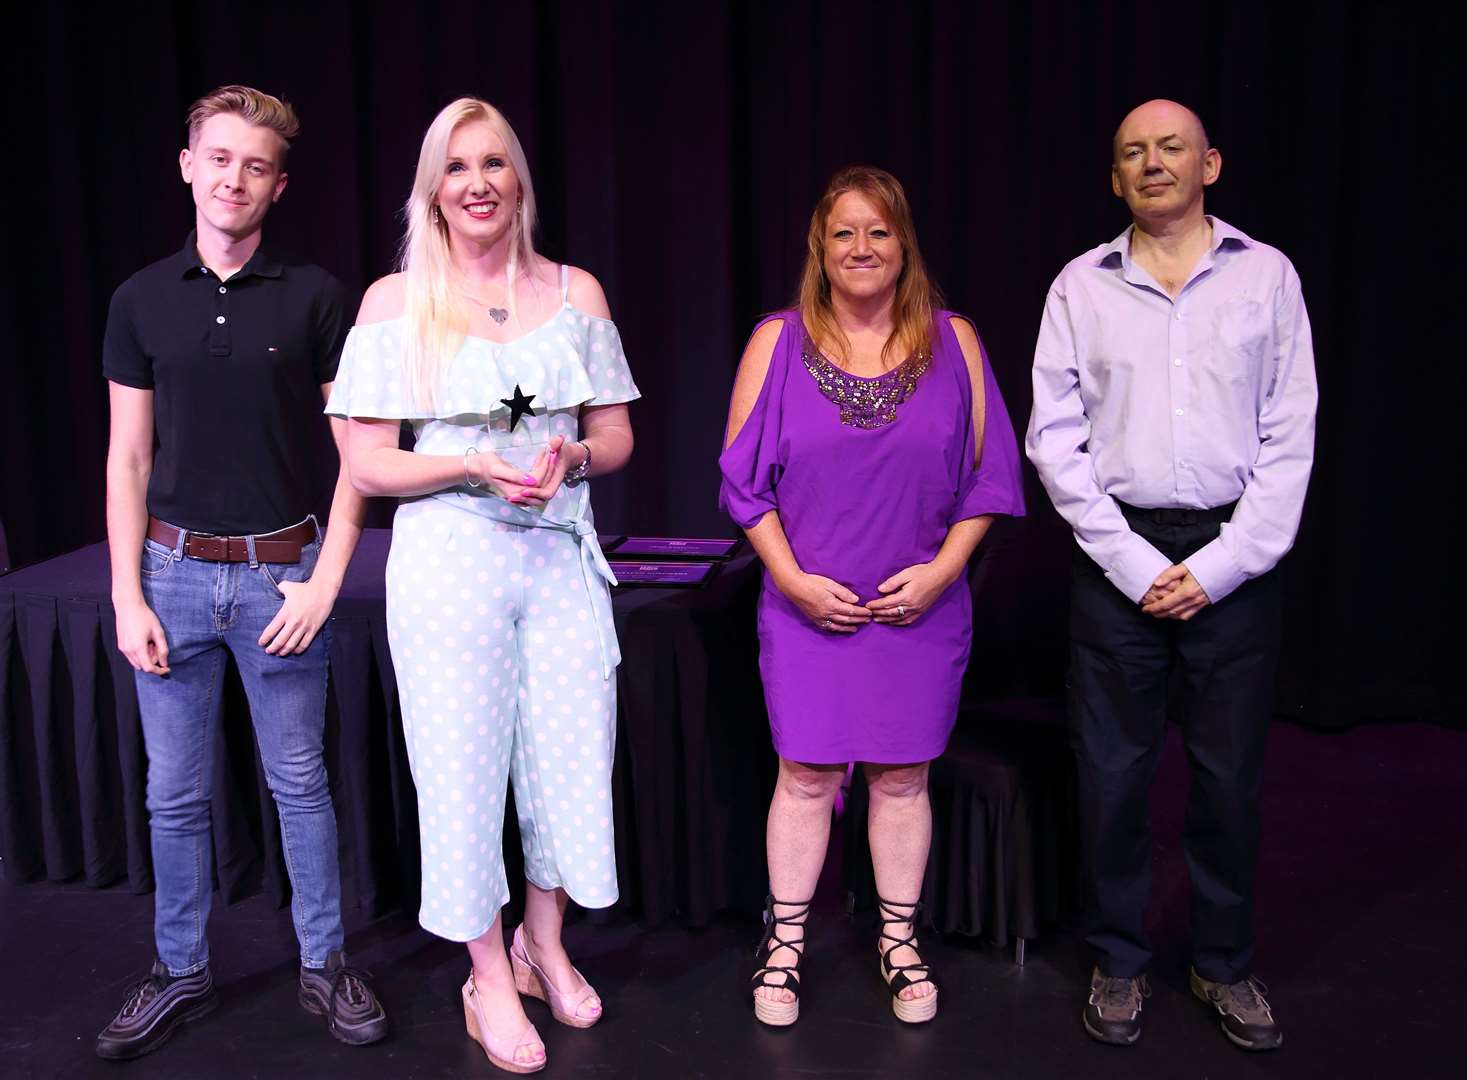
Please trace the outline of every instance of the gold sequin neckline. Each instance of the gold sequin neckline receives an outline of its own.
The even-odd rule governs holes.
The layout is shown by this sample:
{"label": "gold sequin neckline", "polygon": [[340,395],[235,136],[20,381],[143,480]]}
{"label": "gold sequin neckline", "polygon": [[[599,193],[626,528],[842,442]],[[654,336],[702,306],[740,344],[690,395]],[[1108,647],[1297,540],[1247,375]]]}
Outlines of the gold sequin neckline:
{"label": "gold sequin neckline", "polygon": [[822,395],[839,408],[841,424],[867,430],[881,427],[896,421],[898,408],[915,390],[918,378],[928,369],[931,353],[918,353],[908,358],[891,370],[873,378],[864,378],[850,374],[829,361],[819,350],[806,329],[800,354],[802,362],[815,381]]}

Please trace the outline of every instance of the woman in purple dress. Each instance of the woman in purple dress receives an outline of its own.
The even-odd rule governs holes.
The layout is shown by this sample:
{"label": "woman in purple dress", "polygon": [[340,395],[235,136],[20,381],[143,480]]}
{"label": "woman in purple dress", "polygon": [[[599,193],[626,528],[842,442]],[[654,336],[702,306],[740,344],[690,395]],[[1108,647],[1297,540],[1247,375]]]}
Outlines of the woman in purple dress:
{"label": "woman in purple dress", "polygon": [[915,929],[931,831],[927,764],[943,752],[954,722],[971,640],[970,596],[963,571],[995,514],[1023,513],[1014,433],[974,328],[963,318],[941,310],[918,249],[909,205],[899,181],[881,170],[856,166],[836,174],[812,215],[798,307],[761,321],[744,351],[734,387],[722,465],[722,504],[748,536],[766,567],[759,609],[760,666],[780,772],[766,827],[770,885],[762,965],[754,977],[755,1015],[766,1024],[787,1025],[797,1019],[805,918],[827,848],[833,801],[849,762],[862,762],[870,792],[869,832],[882,928],[877,947],[897,1018],[909,1022],[929,1021],[937,1011],[937,986],[918,952]]}

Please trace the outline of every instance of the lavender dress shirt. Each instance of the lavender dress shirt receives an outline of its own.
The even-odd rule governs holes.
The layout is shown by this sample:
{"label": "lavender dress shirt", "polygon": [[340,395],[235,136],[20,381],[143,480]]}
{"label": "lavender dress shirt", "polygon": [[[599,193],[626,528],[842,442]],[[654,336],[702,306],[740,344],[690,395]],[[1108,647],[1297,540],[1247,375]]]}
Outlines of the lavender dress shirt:
{"label": "lavender dress shirt", "polygon": [[1186,565],[1213,603],[1274,566],[1294,543],[1312,463],[1317,389],[1309,324],[1296,271],[1283,254],[1211,216],[1212,243],[1175,300],[1130,255],[1131,230],[1068,263],[1048,293],[1033,366],[1034,403],[1025,448],[1058,512],[1070,523],[1082,548],[1124,594],[1137,603],[1171,561],[1129,528],[1116,500],[1146,508],[1209,508],[1239,501],[1219,537],[1186,559]]}

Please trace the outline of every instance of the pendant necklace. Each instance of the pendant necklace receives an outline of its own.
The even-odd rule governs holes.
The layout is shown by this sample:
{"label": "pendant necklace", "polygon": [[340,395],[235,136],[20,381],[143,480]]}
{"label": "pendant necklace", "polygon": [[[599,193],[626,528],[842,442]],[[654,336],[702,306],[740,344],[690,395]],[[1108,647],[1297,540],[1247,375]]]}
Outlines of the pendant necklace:
{"label": "pendant necklace", "polygon": [[505,307],[491,306],[461,287],[461,291],[465,297],[485,310],[488,316],[498,325],[502,326],[509,317],[510,313]]}

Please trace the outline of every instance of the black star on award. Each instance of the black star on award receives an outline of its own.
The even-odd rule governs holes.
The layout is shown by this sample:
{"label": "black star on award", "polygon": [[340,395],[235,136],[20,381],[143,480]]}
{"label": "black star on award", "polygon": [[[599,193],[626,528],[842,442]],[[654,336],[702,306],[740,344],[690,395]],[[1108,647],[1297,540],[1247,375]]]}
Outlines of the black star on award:
{"label": "black star on award", "polygon": [[516,384],[513,397],[508,399],[500,399],[500,402],[509,408],[511,413],[509,430],[514,431],[523,416],[527,414],[533,415],[531,404],[536,395],[525,395],[518,384]]}

